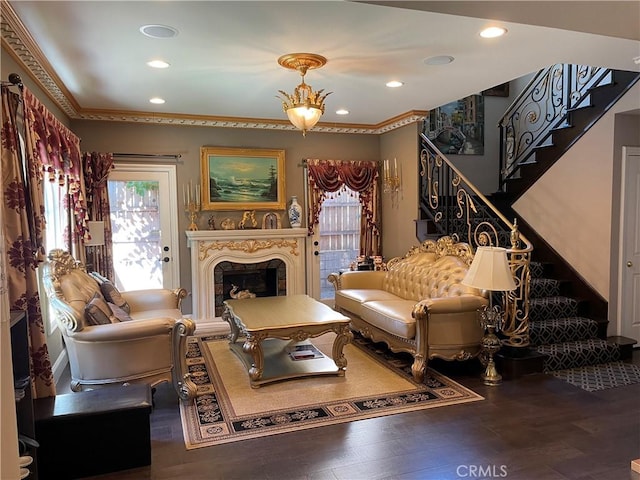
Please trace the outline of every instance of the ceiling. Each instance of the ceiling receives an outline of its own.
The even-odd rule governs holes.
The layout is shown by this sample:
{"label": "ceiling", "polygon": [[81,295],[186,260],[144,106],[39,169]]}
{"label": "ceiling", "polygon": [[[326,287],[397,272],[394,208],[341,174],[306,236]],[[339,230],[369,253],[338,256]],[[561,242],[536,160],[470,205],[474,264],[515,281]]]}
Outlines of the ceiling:
{"label": "ceiling", "polygon": [[[305,81],[314,88],[332,92],[327,98],[325,113],[315,131],[379,133],[416,120],[424,111],[530,73],[555,63],[573,63],[640,71],[633,58],[640,57],[640,2],[482,1],[427,2],[273,1],[13,1],[3,4],[3,42],[18,60],[29,63],[33,76],[71,118],[265,128],[291,129],[277,96],[280,89],[291,93],[301,77],[277,64],[278,56],[294,52],[310,52],[325,56],[329,60],[323,68],[309,71]],[[149,23],[174,27],[179,33],[173,38],[154,39],[140,33],[139,28]],[[503,38],[483,39],[477,34],[484,27],[498,23],[509,30]],[[448,65],[426,65],[424,59],[439,55],[450,55],[456,59]],[[172,65],[162,70],[149,68],[145,63],[160,57]],[[405,86],[393,90],[384,85],[388,80],[401,80]],[[156,95],[166,100],[165,105],[151,105],[148,100]],[[336,115],[338,108],[348,109],[349,116]]]}

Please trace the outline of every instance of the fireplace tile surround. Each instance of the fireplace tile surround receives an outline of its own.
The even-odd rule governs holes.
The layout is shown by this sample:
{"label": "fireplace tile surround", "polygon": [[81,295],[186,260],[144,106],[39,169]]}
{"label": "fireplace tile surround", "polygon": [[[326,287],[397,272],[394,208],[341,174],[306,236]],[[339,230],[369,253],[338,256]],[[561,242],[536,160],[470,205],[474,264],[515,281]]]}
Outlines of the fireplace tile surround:
{"label": "fireplace tile surround", "polygon": [[216,293],[216,283],[215,276],[216,268],[222,261],[240,264],[257,264],[278,259],[285,264],[285,286],[284,291],[288,294],[306,294],[305,247],[306,229],[302,228],[281,229],[214,230],[186,231],[188,249],[190,249],[193,311],[192,315],[193,319],[212,319],[220,316],[216,310],[216,295],[221,295],[221,291]]}

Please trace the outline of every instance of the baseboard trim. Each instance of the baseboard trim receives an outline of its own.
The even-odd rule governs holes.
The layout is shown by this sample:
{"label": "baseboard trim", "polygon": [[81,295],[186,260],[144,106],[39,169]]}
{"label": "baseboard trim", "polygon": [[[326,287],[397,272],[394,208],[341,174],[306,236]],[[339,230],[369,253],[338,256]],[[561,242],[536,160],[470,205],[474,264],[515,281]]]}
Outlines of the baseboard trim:
{"label": "baseboard trim", "polygon": [[54,379],[54,384],[58,384],[69,362],[69,361],[66,349],[62,349],[61,353],[59,355],[53,364],[52,370]]}

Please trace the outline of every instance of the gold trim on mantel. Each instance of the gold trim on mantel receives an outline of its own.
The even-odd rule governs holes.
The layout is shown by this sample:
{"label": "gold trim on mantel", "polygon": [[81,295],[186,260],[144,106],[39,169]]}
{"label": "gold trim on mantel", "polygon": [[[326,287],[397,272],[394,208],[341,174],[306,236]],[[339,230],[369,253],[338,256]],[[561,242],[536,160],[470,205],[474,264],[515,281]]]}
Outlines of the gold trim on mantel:
{"label": "gold trim on mantel", "polygon": [[[6,1],[1,1],[1,23],[2,43],[8,52],[25,70],[59,108],[71,119],[91,120],[145,124],[155,124],[189,126],[254,129],[292,131],[299,131],[288,120],[276,119],[257,119],[238,117],[199,115],[188,115],[175,113],[163,114],[148,112],[93,109],[83,109],[63,83],[13,9]],[[314,127],[313,132],[352,134],[381,134],[423,120],[428,111],[411,110],[376,124],[357,124],[326,122],[320,122]]]}
{"label": "gold trim on mantel", "polygon": [[282,228],[279,229],[220,230],[185,231],[189,248],[196,246],[198,250],[198,260],[202,261],[208,258],[211,252],[226,250],[248,253],[254,253],[260,250],[275,248],[288,248],[291,255],[300,256],[300,249],[299,239],[306,237],[307,231],[303,228]]}
{"label": "gold trim on mantel", "polygon": [[268,249],[275,247],[280,248],[284,248],[289,247],[292,255],[298,256],[297,246],[298,244],[295,240],[289,241],[282,239],[277,240],[253,240],[231,241],[217,241],[199,244],[199,260],[204,260],[208,257],[211,250],[221,250],[225,249],[237,251],[241,251],[247,253],[254,253],[259,250]]}

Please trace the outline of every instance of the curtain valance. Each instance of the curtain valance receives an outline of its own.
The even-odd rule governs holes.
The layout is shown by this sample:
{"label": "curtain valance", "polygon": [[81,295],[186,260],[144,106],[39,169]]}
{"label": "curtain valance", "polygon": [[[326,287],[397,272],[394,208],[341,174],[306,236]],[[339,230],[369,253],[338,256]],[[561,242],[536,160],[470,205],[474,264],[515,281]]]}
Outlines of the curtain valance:
{"label": "curtain valance", "polygon": [[31,91],[23,86],[24,113],[26,130],[27,155],[33,157],[35,164],[39,163],[42,167],[36,171],[32,171],[29,175],[41,182],[45,173],[49,181],[57,181],[60,187],[66,186],[69,197],[75,223],[69,243],[73,244],[84,238],[87,228],[87,210],[84,195],[83,179],[81,162],[80,139],[54,116],[34,95]]}
{"label": "curtain valance", "polygon": [[359,198],[362,208],[361,253],[368,255],[378,255],[380,247],[379,242],[378,177],[378,161],[355,161],[308,159],[306,161],[308,175],[308,227],[310,235],[314,233],[315,227],[318,223],[323,201],[334,193],[346,187],[359,194]]}

